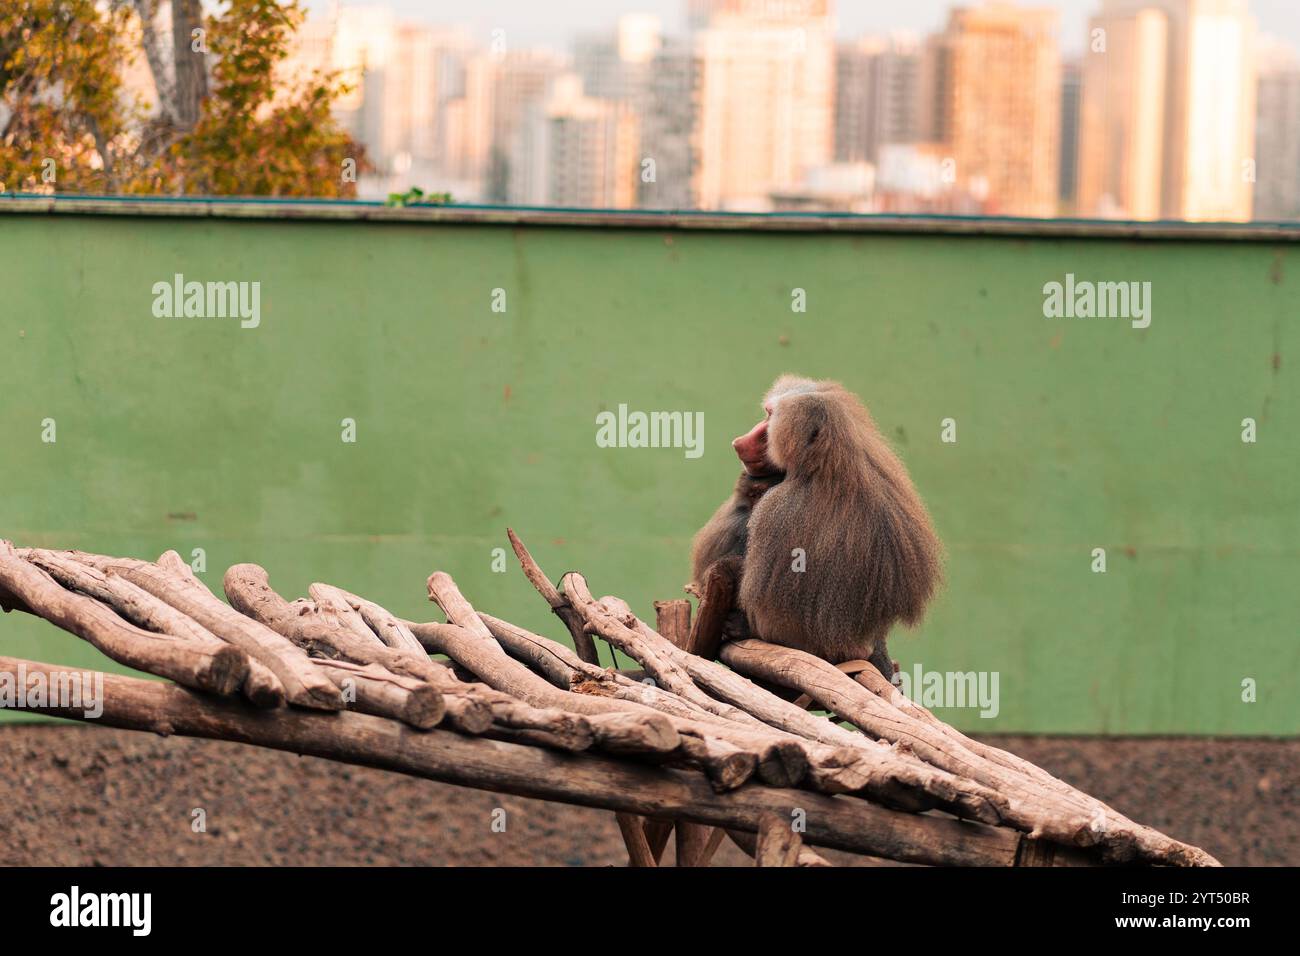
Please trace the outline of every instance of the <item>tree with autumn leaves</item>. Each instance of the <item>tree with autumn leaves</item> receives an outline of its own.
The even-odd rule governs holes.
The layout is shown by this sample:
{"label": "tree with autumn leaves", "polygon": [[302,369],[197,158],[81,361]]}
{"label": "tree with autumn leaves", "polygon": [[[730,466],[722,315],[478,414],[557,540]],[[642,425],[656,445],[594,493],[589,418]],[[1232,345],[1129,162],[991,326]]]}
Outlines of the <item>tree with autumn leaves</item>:
{"label": "tree with autumn leaves", "polygon": [[[6,191],[112,194],[233,195],[344,197],[355,195],[357,173],[365,168],[364,150],[332,119],[331,104],[346,88],[338,74],[319,73],[283,86],[276,70],[289,56],[292,37],[305,15],[297,0],[224,0],[205,18],[198,0],[6,0],[0,7],[0,183]],[[142,102],[128,94],[122,71],[136,62],[146,63],[157,95],[155,102]]]}

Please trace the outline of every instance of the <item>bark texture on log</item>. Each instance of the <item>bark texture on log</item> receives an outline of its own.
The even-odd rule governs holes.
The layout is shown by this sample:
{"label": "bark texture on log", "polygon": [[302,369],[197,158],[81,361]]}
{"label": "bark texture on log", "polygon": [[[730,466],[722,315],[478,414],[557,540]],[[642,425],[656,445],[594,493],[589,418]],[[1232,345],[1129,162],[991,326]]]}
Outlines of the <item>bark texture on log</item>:
{"label": "bark texture on log", "polygon": [[220,695],[232,694],[240,687],[248,673],[248,657],[225,643],[217,646],[207,642],[191,642],[169,635],[146,631],[119,617],[110,607],[91,597],[67,590],[37,565],[19,557],[9,542],[0,540],[0,587],[8,596],[4,604],[40,616],[88,642],[112,659],[127,666],[171,679],[182,685]]}
{"label": "bark texture on log", "polygon": [[313,667],[303,652],[279,634],[222,602],[192,575],[188,578],[150,562],[127,559],[117,559],[74,553],[74,557],[102,570],[117,573],[194,620],[219,638],[241,649],[272,672],[283,686],[287,701],[302,706],[328,710],[340,710],[343,706],[342,696],[330,680]]}
{"label": "bark texture on log", "polygon": [[[155,563],[91,554],[0,546],[0,608],[28,610],[84,637],[115,658],[185,686],[107,677],[106,724],[256,743],[496,790],[602,807],[616,812],[634,863],[655,865],[675,831],[679,866],[706,865],[726,834],[766,865],[825,865],[787,826],[793,813],[807,823],[806,841],[908,862],[1030,866],[1118,863],[1216,865],[1211,856],[1126,818],[1019,757],[967,738],[903,696],[870,665],[857,660],[834,666],[801,652],[742,637],[727,622],[721,663],[692,653],[691,607],[684,600],[656,602],[656,627],[648,625],[619,597],[593,598],[582,575],[571,572],[554,588],[515,534],[509,533],[524,572],[573,637],[577,650],[474,609],[447,574],[436,572],[427,581],[429,595],[445,611],[448,623],[411,624],[364,597],[321,582],[310,586],[311,599],[284,601],[257,565],[235,565],[224,578],[229,607],[212,594],[176,552],[166,552]],[[600,636],[644,668],[626,673],[597,665],[592,637]],[[231,693],[237,688],[258,704],[298,703],[313,710],[252,711],[244,704],[189,692]],[[835,716],[830,721],[801,709],[812,702]],[[696,628],[718,609],[701,608]],[[930,814],[940,808],[965,821]],[[46,667],[30,665],[29,679]]]}
{"label": "bark texture on log", "polygon": [[594,641],[585,630],[583,623],[556,588],[545,576],[525,546],[512,529],[507,528],[507,535],[526,577],[547,602],[555,614],[566,626],[574,642],[576,653],[582,661],[592,664],[599,664]]}
{"label": "bark texture on log", "polygon": [[[592,754],[559,755],[545,749],[463,736],[437,728],[419,733],[396,721],[348,711],[327,715],[307,710],[253,711],[224,700],[197,695],[175,685],[105,674],[105,710],[96,723],[128,729],[229,740],[380,768],[461,785],[648,816],[684,818],[688,821],[756,832],[766,812],[788,819],[796,808],[806,812],[808,842],[902,861],[943,865],[1014,865],[1022,836],[1013,830],[891,810],[864,801],[752,784],[729,794],[717,794],[698,773],[643,766]],[[40,672],[48,682],[50,665],[0,656],[0,671],[14,673],[24,664],[30,681]],[[86,719],[77,709],[54,707],[49,712],[72,719]]]}
{"label": "bark texture on log", "polygon": [[1201,851],[1131,822],[1110,808],[1076,790],[1046,789],[1034,778],[1014,768],[992,761],[968,747],[964,741],[893,706],[833,665],[805,652],[751,639],[731,642],[722,648],[722,659],[743,674],[760,677],[804,692],[821,707],[842,716],[873,737],[906,748],[927,763],[990,788],[1006,798],[999,810],[1004,820],[1031,835],[1069,846],[1089,847],[1099,844],[1108,862],[1128,862],[1137,857],[1149,862],[1182,858],[1182,862],[1199,864]]}

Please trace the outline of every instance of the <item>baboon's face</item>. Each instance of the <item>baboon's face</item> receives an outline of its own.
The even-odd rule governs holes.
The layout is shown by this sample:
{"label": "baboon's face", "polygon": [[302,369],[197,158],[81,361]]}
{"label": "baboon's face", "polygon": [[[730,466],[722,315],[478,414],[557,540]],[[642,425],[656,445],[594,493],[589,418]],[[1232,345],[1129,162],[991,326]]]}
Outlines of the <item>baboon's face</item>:
{"label": "baboon's face", "polygon": [[732,445],[748,473],[754,475],[771,470],[771,464],[768,457],[768,423],[770,418],[772,402],[765,404],[765,418],[759,422],[747,433],[734,439]]}

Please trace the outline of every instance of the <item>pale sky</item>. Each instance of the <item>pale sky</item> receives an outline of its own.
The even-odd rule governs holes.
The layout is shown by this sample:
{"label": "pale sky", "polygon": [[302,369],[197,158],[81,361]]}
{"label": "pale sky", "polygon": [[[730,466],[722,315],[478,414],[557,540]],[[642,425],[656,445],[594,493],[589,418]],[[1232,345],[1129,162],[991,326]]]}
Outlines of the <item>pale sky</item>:
{"label": "pale sky", "polygon": [[[684,25],[686,0],[456,0],[379,0],[373,3],[344,0],[344,6],[387,5],[401,18],[431,24],[464,25],[486,42],[493,28],[504,27],[512,45],[545,45],[557,50],[568,50],[570,39],[577,34],[607,31],[622,13],[645,12],[659,15],[668,34],[680,34]],[[948,8],[960,5],[976,5],[978,0],[961,3],[950,0],[836,0],[839,36],[850,39],[865,33],[884,33],[899,29],[925,34],[943,26]],[[1263,33],[1271,34],[1300,47],[1300,0],[1251,0],[1250,6]],[[1101,6],[1100,0],[1023,0],[1022,6],[1055,7],[1061,12],[1061,42],[1066,53],[1082,50],[1087,18]],[[326,9],[330,0],[306,0],[311,9]]]}

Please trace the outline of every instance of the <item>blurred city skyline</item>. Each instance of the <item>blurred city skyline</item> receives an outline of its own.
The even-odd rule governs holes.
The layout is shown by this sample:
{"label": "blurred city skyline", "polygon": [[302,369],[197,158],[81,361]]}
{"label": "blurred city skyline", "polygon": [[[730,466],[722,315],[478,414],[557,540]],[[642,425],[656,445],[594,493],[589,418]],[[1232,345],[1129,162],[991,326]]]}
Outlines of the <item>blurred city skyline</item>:
{"label": "blurred city skyline", "polygon": [[[401,19],[428,25],[460,25],[484,41],[494,28],[507,28],[523,43],[565,50],[577,34],[613,30],[620,16],[630,13],[646,13],[658,16],[667,34],[680,34],[686,30],[686,0],[566,0],[541,5],[530,0],[475,0],[472,11],[459,4],[412,0],[339,0],[342,7],[387,6]],[[941,30],[957,0],[847,0],[836,5],[837,39],[848,39],[863,34],[887,34],[898,29],[921,34]],[[1021,5],[1059,10],[1062,52],[1070,56],[1084,51],[1087,21],[1099,8],[1101,0],[1021,0]],[[1271,35],[1300,47],[1300,2],[1296,0],[1251,0],[1250,7],[1262,34]],[[303,5],[315,15],[328,11],[336,0],[308,0]],[[978,5],[979,0],[971,0],[966,5]]]}
{"label": "blurred city skyline", "polygon": [[[565,44],[530,44],[525,23],[507,19],[507,2],[478,8],[475,19],[494,24],[481,34],[454,13],[443,23],[429,7],[408,18],[402,0],[371,4],[319,3],[298,36],[289,70],[340,70],[356,87],[335,105],[335,116],[366,150],[373,168],[358,185],[367,199],[416,186],[466,202],[611,208],[929,213],[1211,221],[1300,218],[1300,58],[1295,44],[1261,30],[1255,12],[1268,7],[1281,27],[1300,19],[1300,10],[1252,0],[978,0],[916,3],[911,16],[942,14],[934,29],[848,31],[843,12],[861,7],[829,0],[664,0],[566,27]],[[1062,38],[1077,32],[1081,49],[1072,56]],[[666,19],[655,11],[672,5],[680,14]]]}

